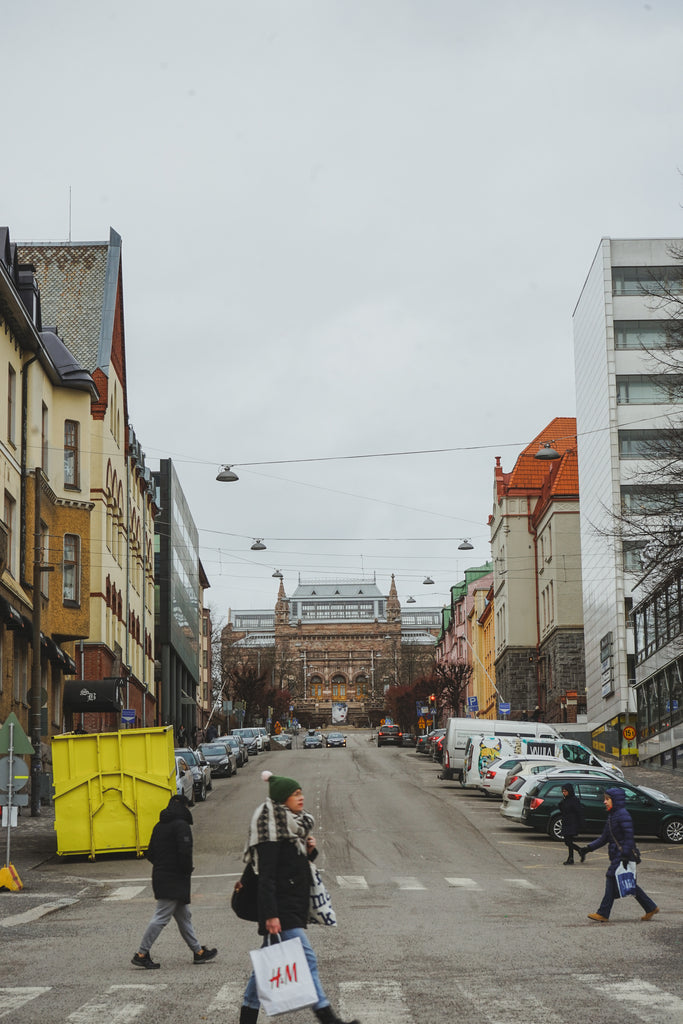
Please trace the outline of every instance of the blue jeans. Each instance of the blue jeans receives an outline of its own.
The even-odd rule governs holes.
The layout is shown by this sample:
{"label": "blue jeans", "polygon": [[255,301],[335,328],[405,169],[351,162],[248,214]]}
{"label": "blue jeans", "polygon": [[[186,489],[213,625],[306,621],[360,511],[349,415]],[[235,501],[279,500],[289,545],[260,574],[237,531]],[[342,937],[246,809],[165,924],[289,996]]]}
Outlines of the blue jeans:
{"label": "blue jeans", "polygon": [[[301,939],[302,944],[318,997],[318,1002],[311,1008],[315,1011],[329,1005],[329,1001],[320,983],[316,955],[308,939],[305,928],[294,928],[280,931],[280,939],[285,940],[297,937]],[[243,999],[243,1005],[258,1010],[260,1006],[254,975],[252,971],[246,987]],[[266,946],[268,937],[265,937],[262,945]]]}
{"label": "blue jeans", "polygon": [[[613,875],[607,875],[604,895],[597,913],[608,919],[614,902],[617,897],[617,883]],[[655,909],[656,905],[646,893],[637,885],[633,895],[645,912],[648,913]]]}

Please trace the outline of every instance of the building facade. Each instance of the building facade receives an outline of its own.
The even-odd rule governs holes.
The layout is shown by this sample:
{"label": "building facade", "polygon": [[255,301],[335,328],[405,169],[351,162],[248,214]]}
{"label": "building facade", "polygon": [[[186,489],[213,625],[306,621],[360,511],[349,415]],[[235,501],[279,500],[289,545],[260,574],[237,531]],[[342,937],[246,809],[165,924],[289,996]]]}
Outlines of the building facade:
{"label": "building facade", "polygon": [[495,718],[497,711],[495,697],[495,668],[492,663],[486,666],[484,628],[478,621],[483,613],[493,581],[492,564],[488,562],[483,566],[466,569],[464,580],[450,588],[450,604],[442,610],[441,629],[437,637],[434,660],[445,665],[468,665],[471,671],[467,687],[462,694],[462,706],[458,708],[444,708],[444,714],[458,716],[465,715],[467,698],[477,697],[477,710],[481,717]]}
{"label": "building facade", "polygon": [[222,638],[224,648],[251,649],[271,667],[273,687],[287,689],[293,696],[294,715],[303,723],[322,724],[333,720],[333,707],[350,723],[377,725],[383,711],[385,689],[396,683],[413,683],[431,665],[435,636],[439,626],[441,609],[420,609],[402,612],[393,576],[388,594],[382,594],[374,578],[301,581],[288,599],[281,579],[274,611],[231,611]]}
{"label": "building facade", "polygon": [[581,476],[581,533],[588,720],[600,724],[598,743],[610,753],[628,755],[635,749],[623,738],[624,729],[636,725],[636,657],[632,615],[634,586],[642,571],[640,555],[643,544],[636,536],[624,536],[620,524],[621,515],[647,508],[654,487],[643,485],[643,472],[652,466],[643,453],[658,440],[681,410],[666,385],[666,375],[653,364],[653,354],[666,347],[668,327],[672,314],[666,295],[683,296],[683,271],[675,254],[683,244],[680,239],[652,239],[636,240],[602,238],[574,311],[574,336],[579,468]]}
{"label": "building facade", "polygon": [[[82,589],[74,600],[89,604],[89,630],[71,649],[77,680],[89,680],[100,698],[95,702],[78,697],[82,688],[72,687],[66,703],[71,724],[81,724],[88,732],[120,729],[122,707],[134,711],[136,725],[155,724],[157,714],[154,672],[153,538],[154,534],[154,485],[141,447],[129,423],[128,412],[123,295],[122,245],[120,236],[111,229],[108,242],[30,244],[17,247],[20,259],[34,268],[45,322],[58,325],[70,359],[89,372],[96,388],[87,414],[73,420],[63,438],[65,485],[74,500],[79,496],[91,505],[89,551],[72,542],[65,552],[64,563],[80,566]],[[87,554],[89,579],[82,576]]]}
{"label": "building facade", "polygon": [[[490,523],[493,564],[495,617],[495,679],[500,698],[511,705],[512,718],[533,713],[536,708],[547,721],[575,721],[578,714],[585,712],[585,686],[578,466],[576,448],[576,420],[568,417],[556,417],[520,455],[510,473],[505,473],[497,456],[494,474],[494,503]],[[558,457],[549,461],[536,458],[542,446],[551,444]]]}

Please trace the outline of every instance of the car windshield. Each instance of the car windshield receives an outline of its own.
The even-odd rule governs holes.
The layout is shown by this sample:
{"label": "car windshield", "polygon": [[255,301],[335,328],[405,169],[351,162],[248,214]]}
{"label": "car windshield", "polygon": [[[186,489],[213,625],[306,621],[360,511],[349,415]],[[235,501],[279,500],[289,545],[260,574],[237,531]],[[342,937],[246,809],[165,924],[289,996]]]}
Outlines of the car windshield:
{"label": "car windshield", "polygon": [[197,760],[194,754],[191,750],[185,750],[182,755],[187,764],[191,766],[197,766]]}
{"label": "car windshield", "polygon": [[225,749],[222,744],[205,744],[200,748],[202,752],[206,755],[225,755]]}

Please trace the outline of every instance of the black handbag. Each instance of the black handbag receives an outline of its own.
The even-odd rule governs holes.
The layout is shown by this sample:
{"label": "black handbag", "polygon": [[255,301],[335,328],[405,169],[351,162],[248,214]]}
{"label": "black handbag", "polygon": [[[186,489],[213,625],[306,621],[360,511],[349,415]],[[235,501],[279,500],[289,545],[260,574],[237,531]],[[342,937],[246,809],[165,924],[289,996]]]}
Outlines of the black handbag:
{"label": "black handbag", "polygon": [[235,883],[231,901],[231,906],[235,914],[241,919],[254,922],[258,921],[258,878],[253,869],[252,863],[248,863],[239,881]]}

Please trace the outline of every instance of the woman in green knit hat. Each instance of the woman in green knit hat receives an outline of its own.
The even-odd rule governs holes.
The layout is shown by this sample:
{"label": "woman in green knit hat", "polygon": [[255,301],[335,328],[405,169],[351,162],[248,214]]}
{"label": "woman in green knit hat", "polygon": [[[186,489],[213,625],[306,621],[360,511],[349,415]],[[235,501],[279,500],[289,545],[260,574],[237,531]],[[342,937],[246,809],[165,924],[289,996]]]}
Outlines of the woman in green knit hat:
{"label": "woman in green knit hat", "polygon": [[[306,933],[310,910],[311,871],[309,862],[317,856],[316,842],[311,832],[315,821],[304,809],[304,797],[300,784],[294,779],[263,771],[262,779],[268,783],[269,797],[254,811],[244,857],[245,862],[251,862],[258,879],[259,934],[265,936],[280,935],[283,940],[297,937],[301,940],[318,996],[313,1012],[322,1024],[343,1024],[332,1009],[320,982],[316,956]],[[244,994],[239,1024],[256,1024],[260,1007],[255,980],[252,972]]]}

